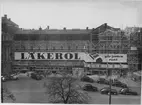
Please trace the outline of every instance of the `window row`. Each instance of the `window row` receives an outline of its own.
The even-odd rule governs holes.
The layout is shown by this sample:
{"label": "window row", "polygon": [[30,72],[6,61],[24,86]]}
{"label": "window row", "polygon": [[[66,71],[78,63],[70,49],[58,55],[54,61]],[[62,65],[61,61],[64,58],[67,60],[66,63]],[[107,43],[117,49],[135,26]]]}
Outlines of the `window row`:
{"label": "window row", "polygon": [[35,47],[31,46],[27,48],[23,46],[20,48],[15,47],[12,49],[17,50],[88,50],[89,48],[89,46],[71,46],[63,47],[64,46],[56,47],[58,46],[54,47],[56,46],[48,47],[42,48],[44,47],[40,48],[42,47]]}
{"label": "window row", "polygon": [[93,51],[98,53],[105,54],[109,54],[107,53],[112,54],[122,54],[120,53],[124,54],[127,54],[129,52],[126,50],[95,50]]}

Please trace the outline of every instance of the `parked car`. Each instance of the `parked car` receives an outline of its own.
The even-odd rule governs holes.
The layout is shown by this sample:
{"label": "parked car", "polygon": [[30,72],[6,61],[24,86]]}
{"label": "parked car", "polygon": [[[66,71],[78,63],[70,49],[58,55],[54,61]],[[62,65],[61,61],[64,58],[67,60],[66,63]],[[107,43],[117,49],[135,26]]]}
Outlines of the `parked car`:
{"label": "parked car", "polygon": [[6,77],[5,76],[1,76],[1,80],[2,82],[6,82]]}
{"label": "parked car", "polygon": [[113,82],[112,85],[113,86],[125,88],[129,87],[124,83],[120,82],[116,81],[118,82]]}
{"label": "parked car", "polygon": [[141,77],[142,73],[141,71],[136,71],[135,73],[134,71],[131,77],[131,81],[132,80],[136,82],[140,82],[141,81]]}
{"label": "parked car", "polygon": [[131,80],[135,81],[136,82],[141,81],[141,76],[137,77],[133,76],[132,78],[131,76]]}
{"label": "parked car", "polygon": [[116,89],[111,89],[111,92],[109,87],[105,87],[107,88],[103,88],[100,90],[101,94],[105,94],[109,95],[111,93],[113,95],[118,95],[118,93]]}
{"label": "parked car", "polygon": [[112,83],[115,82],[121,82],[117,79],[113,79],[112,82]]}
{"label": "parked car", "polygon": [[95,92],[98,91],[98,88],[91,85],[91,84],[87,84],[83,86],[83,90],[87,91],[91,91]]}
{"label": "parked car", "polygon": [[85,76],[81,78],[81,81],[88,82],[94,83],[93,82],[95,81],[93,79],[87,76]]}
{"label": "parked car", "polygon": [[8,77],[12,80],[18,80],[19,79],[17,74],[12,74]]}
{"label": "parked car", "polygon": [[8,74],[4,75],[1,77],[3,83],[4,82],[11,80],[18,80],[19,79],[17,74]]}
{"label": "parked car", "polygon": [[92,73],[88,72],[87,71],[86,75],[92,75]]}
{"label": "parked car", "polygon": [[103,78],[99,78],[96,82],[100,84],[105,84],[109,85],[109,81]]}
{"label": "parked car", "polygon": [[27,71],[26,74],[28,77],[31,77],[31,74],[36,72],[32,71]]}
{"label": "parked car", "polygon": [[21,70],[20,73],[26,73],[28,71],[26,70]]}
{"label": "parked car", "polygon": [[126,88],[122,88],[121,90],[120,88],[119,94],[128,95],[138,95],[138,93],[134,91],[130,90],[132,89]]}
{"label": "parked car", "polygon": [[41,80],[42,78],[42,76],[38,74],[34,73],[31,73],[31,78],[37,80]]}
{"label": "parked car", "polygon": [[110,89],[110,87],[105,87],[101,89],[100,88],[100,92],[104,89]]}

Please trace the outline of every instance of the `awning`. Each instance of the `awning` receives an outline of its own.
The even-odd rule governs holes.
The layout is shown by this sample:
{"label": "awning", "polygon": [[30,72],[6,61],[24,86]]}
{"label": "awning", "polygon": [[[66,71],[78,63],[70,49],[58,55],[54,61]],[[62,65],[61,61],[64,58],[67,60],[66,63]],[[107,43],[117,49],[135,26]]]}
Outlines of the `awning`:
{"label": "awning", "polygon": [[128,64],[93,64],[87,63],[83,65],[85,66],[83,67],[96,68],[120,68],[118,69],[128,68]]}

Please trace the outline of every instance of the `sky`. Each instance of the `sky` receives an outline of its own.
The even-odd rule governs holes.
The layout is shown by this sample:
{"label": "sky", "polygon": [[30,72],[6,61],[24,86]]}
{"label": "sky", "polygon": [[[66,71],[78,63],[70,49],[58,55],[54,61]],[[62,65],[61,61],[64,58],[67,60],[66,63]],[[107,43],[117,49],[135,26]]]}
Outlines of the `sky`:
{"label": "sky", "polygon": [[113,27],[120,28],[124,28],[127,26],[131,26],[129,27],[136,26],[142,26],[142,1],[126,0],[1,0],[1,16],[4,16],[6,13],[9,19],[10,17],[12,21],[19,25],[20,28],[33,29],[33,28],[37,29],[40,27],[45,28],[49,25],[51,29],[61,29],[66,26],[67,29],[76,28],[84,29],[87,27],[91,28],[95,28],[105,23]]}

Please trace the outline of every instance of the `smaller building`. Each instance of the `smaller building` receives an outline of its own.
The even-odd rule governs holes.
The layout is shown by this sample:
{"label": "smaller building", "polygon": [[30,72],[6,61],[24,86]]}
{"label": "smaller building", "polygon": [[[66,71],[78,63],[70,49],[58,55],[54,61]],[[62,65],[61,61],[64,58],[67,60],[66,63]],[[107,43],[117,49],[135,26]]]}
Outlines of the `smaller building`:
{"label": "smaller building", "polygon": [[2,56],[1,54],[2,58],[1,65],[2,65],[1,70],[2,73],[7,73],[12,71],[12,58],[11,60],[12,56],[12,50],[13,36],[16,31],[17,30],[19,29],[17,24],[16,24],[13,22],[12,22],[10,18],[7,18],[7,15],[4,15],[4,17],[2,17],[2,33],[1,31],[2,35],[1,39],[2,41]]}

